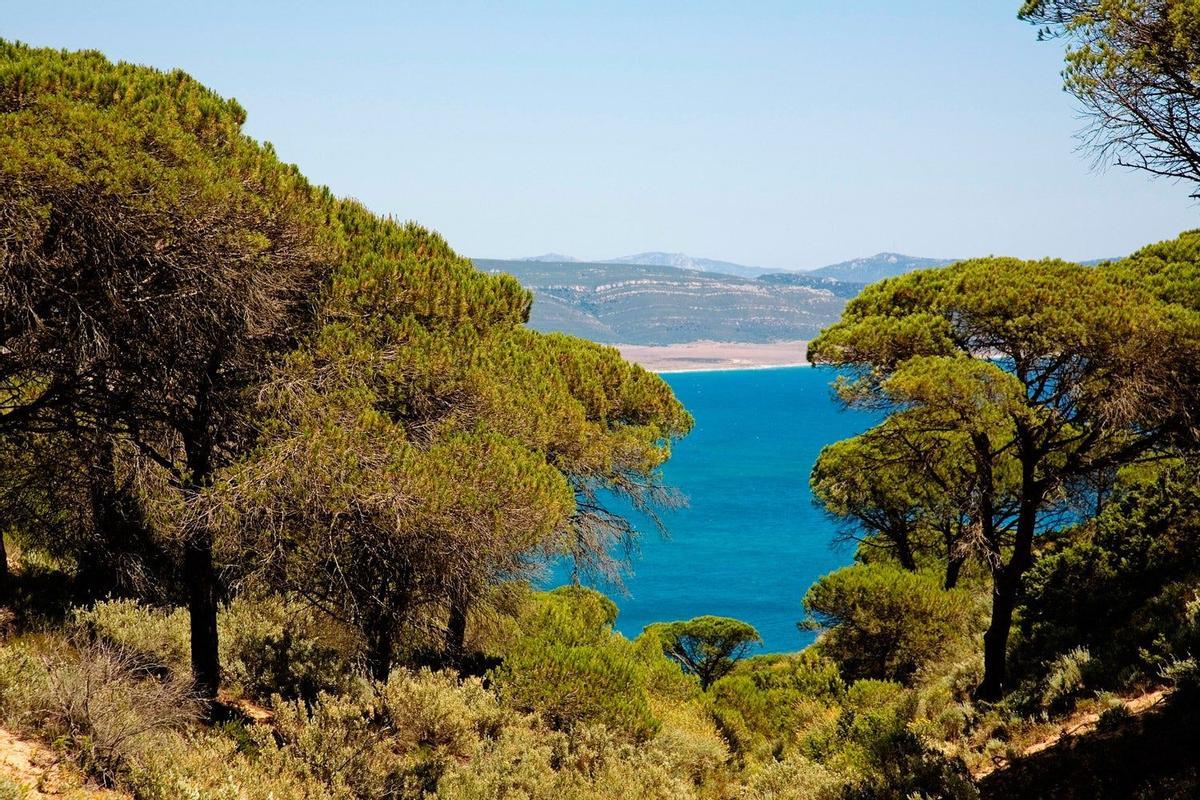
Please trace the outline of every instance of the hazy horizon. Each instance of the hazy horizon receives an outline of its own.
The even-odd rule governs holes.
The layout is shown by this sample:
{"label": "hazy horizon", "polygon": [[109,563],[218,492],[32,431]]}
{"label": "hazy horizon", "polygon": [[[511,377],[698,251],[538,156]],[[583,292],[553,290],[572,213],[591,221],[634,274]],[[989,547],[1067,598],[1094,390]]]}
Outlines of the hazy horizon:
{"label": "hazy horizon", "polygon": [[749,13],[718,3],[496,6],[467,4],[210,4],[205,7],[140,0],[119,5],[7,3],[0,36],[40,46],[98,49],[112,58],[183,70],[248,108],[247,133],[268,141],[313,179],[374,209],[437,228],[460,253],[509,260],[552,251],[591,261],[656,250],[772,268],[808,269],[888,250],[927,258],[994,254],[1085,260],[1119,255],[1196,226],[1197,208],[1184,187],[1121,170],[1095,171],[1074,136],[1080,125],[1071,99],[1060,90],[1061,47],[1016,20],[1017,0],[982,7],[948,0],[844,5],[762,3]]}

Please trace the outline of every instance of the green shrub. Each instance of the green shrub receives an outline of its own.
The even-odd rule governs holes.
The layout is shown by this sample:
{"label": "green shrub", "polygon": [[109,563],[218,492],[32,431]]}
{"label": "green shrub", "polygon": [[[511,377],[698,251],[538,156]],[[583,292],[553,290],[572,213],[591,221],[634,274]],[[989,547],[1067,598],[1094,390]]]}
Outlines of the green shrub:
{"label": "green shrub", "polygon": [[28,796],[27,788],[6,777],[0,776],[0,800],[25,800]]}
{"label": "green shrub", "polygon": [[823,577],[805,594],[804,606],[809,618],[807,624],[825,629],[816,646],[820,651],[838,663],[847,679],[871,678],[910,682],[920,668],[950,655],[963,646],[978,616],[978,604],[966,590],[943,590],[939,576],[911,572],[886,564],[847,566]]}
{"label": "green shrub", "polygon": [[1088,650],[1082,646],[1060,656],[1051,663],[1045,679],[1040,698],[1040,706],[1049,711],[1059,711],[1067,709],[1083,692],[1086,686],[1086,676],[1093,660]]}
{"label": "green shrub", "polygon": [[742,797],[746,800],[840,800],[846,783],[843,777],[822,765],[801,756],[793,756],[781,761],[772,760],[749,776],[746,790]]}
{"label": "green shrub", "polygon": [[493,673],[492,678],[503,701],[518,710],[535,713],[556,729],[568,730],[579,725],[599,722],[627,733],[631,738],[642,739],[653,733],[658,724],[651,714],[645,683],[645,668],[632,643],[614,634],[609,640],[592,644],[573,645],[542,638],[533,638],[520,642]]}
{"label": "green shrub", "polygon": [[755,657],[741,662],[731,674],[715,683],[709,691],[714,718],[735,751],[741,754],[757,753],[761,758],[782,751],[812,729],[828,723],[835,717],[838,699],[846,689],[835,664],[810,649],[793,655]]}
{"label": "green shrub", "polygon": [[979,796],[962,759],[948,756],[930,745],[910,729],[919,705],[917,693],[896,683],[863,679],[852,685],[846,693],[836,739],[825,743],[827,761],[856,777],[844,796],[848,800],[908,800],[913,797],[953,800],[972,800]]}
{"label": "green shrub", "polygon": [[491,677],[503,702],[517,710],[536,714],[551,726],[562,731],[589,724],[603,724],[633,739],[645,739],[658,728],[650,709],[648,684],[679,675],[678,667],[662,668],[669,663],[654,643],[632,643],[610,629],[616,617],[615,604],[599,593],[579,587],[565,587],[536,596],[518,622],[524,634],[513,642]]}
{"label": "green shrub", "polygon": [[1097,722],[1096,730],[1102,733],[1109,733],[1121,730],[1133,715],[1124,704],[1119,704],[1105,709],[1100,715]]}
{"label": "green shrub", "polygon": [[1039,545],[1044,552],[1025,578],[1014,653],[1014,673],[1026,681],[1040,681],[1044,668],[1061,654],[1085,647],[1092,655],[1096,685],[1111,689],[1155,680],[1166,662],[1187,656],[1200,645],[1200,630],[1189,623],[1188,602],[1195,600],[1200,582],[1200,481],[1195,467],[1175,465],[1124,491],[1090,524],[1046,537]]}
{"label": "green shrub", "polygon": [[518,619],[522,638],[553,637],[566,644],[590,644],[606,639],[612,631],[618,612],[615,603],[600,592],[580,586],[563,586],[548,592],[534,594],[529,598],[527,607]]}
{"label": "green shrub", "polygon": [[334,692],[345,688],[352,674],[351,661],[354,646],[350,636],[310,607],[278,598],[257,599],[237,598],[220,612],[219,619],[221,658],[225,681],[234,689],[259,700],[268,700],[274,694],[286,700],[299,698],[312,703],[321,692]]}
{"label": "green shrub", "polygon": [[197,718],[188,683],[180,679],[147,677],[143,662],[123,650],[87,640],[70,643],[62,639],[48,636],[27,643],[0,648],[0,691],[7,723],[23,730],[33,732],[65,749],[89,775],[110,785],[125,774],[133,760],[161,734],[182,729]]}
{"label": "green shrub", "polygon": [[497,798],[521,798],[525,800],[670,800],[687,800],[697,798],[699,793],[687,776],[678,774],[653,746],[633,746],[602,727],[580,727],[572,735],[511,726],[495,739],[481,742],[475,758],[468,763],[452,765],[440,784],[437,796],[440,800],[493,800]]}
{"label": "green shrub", "polygon": [[195,729],[184,734],[170,734],[157,737],[153,747],[142,752],[132,762],[121,785],[139,800],[179,800],[183,798],[200,800],[356,800],[345,788],[332,788],[306,771],[279,746],[268,727],[252,727],[244,733],[253,744],[249,751],[238,741],[215,730]]}
{"label": "green shrub", "polygon": [[1162,677],[1173,685],[1178,691],[1186,693],[1194,697],[1200,693],[1200,664],[1195,657],[1188,657],[1173,660],[1164,666],[1162,672]]}
{"label": "green shrub", "polygon": [[141,667],[147,669],[161,669],[184,675],[190,674],[189,624],[186,609],[165,609],[148,606],[133,600],[112,600],[99,602],[87,609],[74,609],[71,620],[90,635],[118,649]]}
{"label": "green shrub", "polygon": [[1088,649],[1080,647],[1059,655],[1043,666],[1036,678],[1026,681],[1013,692],[1009,700],[1013,707],[1024,713],[1040,715],[1044,718],[1069,711],[1091,685],[1090,676],[1096,673],[1095,662]]}
{"label": "green shrub", "polygon": [[11,724],[20,725],[40,698],[46,697],[50,689],[49,676],[45,659],[38,657],[38,651],[33,641],[23,639],[6,642],[0,647],[0,717]]}
{"label": "green shrub", "polygon": [[869,749],[870,761],[861,778],[843,794],[844,800],[911,800],[917,798],[932,800],[977,800],[979,794],[962,759],[949,757],[921,741],[919,737],[906,730],[878,731]]}
{"label": "green shrub", "polygon": [[[341,630],[307,606],[277,598],[258,600],[240,597],[219,611],[218,622],[223,678],[227,686],[264,702],[277,693],[285,699],[301,698],[311,701],[321,692],[342,689],[351,674],[350,657],[353,647]],[[189,624],[185,609],[160,609],[128,600],[100,601],[90,608],[73,611],[73,622],[93,637],[124,652],[143,669],[186,676],[190,674]]]}
{"label": "green shrub", "polygon": [[682,702],[672,699],[664,701],[652,698],[652,711],[660,723],[657,733],[647,746],[653,750],[659,761],[666,765],[672,774],[688,779],[695,785],[702,785],[719,772],[729,760],[730,752],[726,741],[714,723],[708,705],[701,700]]}
{"label": "green shrub", "polygon": [[362,798],[415,796],[434,791],[448,766],[471,758],[481,740],[497,736],[509,718],[478,679],[459,680],[451,674],[395,670],[385,685],[359,683],[343,695],[321,694],[313,706],[300,701],[282,704],[277,710],[276,733],[284,747],[283,753],[303,772],[337,790]]}

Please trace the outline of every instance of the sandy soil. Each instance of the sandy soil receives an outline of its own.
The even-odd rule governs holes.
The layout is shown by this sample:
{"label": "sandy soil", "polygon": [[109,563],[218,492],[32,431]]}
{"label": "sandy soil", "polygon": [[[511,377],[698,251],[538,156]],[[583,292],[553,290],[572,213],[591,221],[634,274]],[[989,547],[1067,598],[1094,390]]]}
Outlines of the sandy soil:
{"label": "sandy soil", "polygon": [[42,744],[22,738],[5,729],[0,727],[0,778],[11,786],[20,787],[20,796],[26,800],[131,800],[126,794],[84,785],[82,778],[73,767]]}
{"label": "sandy soil", "polygon": [[625,358],[655,372],[780,367],[806,364],[806,341],[799,340],[764,344],[700,341],[660,346],[636,345],[617,345]]}

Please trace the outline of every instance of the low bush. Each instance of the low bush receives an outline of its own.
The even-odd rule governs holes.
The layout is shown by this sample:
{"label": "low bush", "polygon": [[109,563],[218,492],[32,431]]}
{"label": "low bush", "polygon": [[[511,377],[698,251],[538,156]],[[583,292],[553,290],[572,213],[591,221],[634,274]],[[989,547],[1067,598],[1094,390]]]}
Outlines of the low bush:
{"label": "low bush", "polygon": [[334,692],[344,689],[353,674],[351,660],[356,647],[349,633],[308,606],[278,598],[255,599],[237,598],[220,612],[218,624],[224,680],[231,689],[261,701],[266,701],[276,694],[289,701],[297,698],[312,703],[321,692]]}
{"label": "low bush", "polygon": [[839,699],[846,689],[835,664],[812,650],[806,650],[794,655],[754,657],[741,662],[730,675],[716,682],[709,691],[713,716],[734,751],[743,756],[752,755],[760,759],[774,758],[815,729],[827,725],[835,718]]}
{"label": "low bush", "polygon": [[0,776],[0,800],[25,800],[28,796],[27,788],[10,779]]}
{"label": "low bush", "polygon": [[303,769],[275,740],[267,727],[250,727],[233,736],[222,730],[192,730],[182,734],[173,733],[157,737],[154,747],[143,752],[132,762],[121,787],[130,791],[137,800],[179,800],[183,798],[198,800],[355,800],[355,796],[343,788],[332,788]]}
{"label": "low bush", "polygon": [[71,618],[75,625],[92,637],[118,650],[143,669],[167,671],[185,676],[190,674],[189,625],[187,611],[180,608],[158,608],[142,604],[132,600],[99,601],[89,608],[73,610]]}
{"label": "low bush", "polygon": [[792,756],[782,760],[772,760],[749,775],[745,793],[741,796],[747,800],[838,800],[842,797],[846,782],[845,778],[822,765],[802,756]]}
{"label": "low bush", "polygon": [[[343,688],[352,673],[350,656],[354,648],[348,634],[307,606],[277,598],[255,599],[239,597],[222,609],[218,618],[219,636],[224,683],[232,690],[266,702],[276,693],[285,699],[301,698],[311,702],[321,692]],[[188,619],[186,610],[157,608],[128,600],[101,601],[88,608],[72,612],[73,623],[89,636],[119,650],[140,668],[162,674],[190,676]]]}
{"label": "low bush", "polygon": [[610,640],[586,645],[572,645],[540,638],[533,638],[519,643],[491,676],[504,702],[519,710],[537,714],[555,729],[569,730],[578,725],[600,723],[625,732],[633,739],[644,739],[653,733],[658,724],[651,714],[644,678],[645,667],[630,642],[614,634]]}
{"label": "low bush", "polygon": [[963,761],[945,754],[921,738],[910,728],[919,710],[918,694],[894,682],[865,680],[854,683],[847,691],[837,728],[837,738],[822,743],[826,749],[825,762],[854,777],[843,796],[847,800],[908,800],[912,797],[948,800],[973,800],[978,794]]}
{"label": "low bush", "polygon": [[[536,596],[519,623],[523,633],[503,656],[503,662],[490,676],[502,701],[516,710],[536,714],[557,730],[569,730],[580,725],[603,724],[635,741],[647,738],[659,727],[650,710],[648,684],[656,671],[662,679],[661,664],[670,664],[655,645],[638,645],[611,631],[616,615],[615,606],[600,593],[578,587],[568,587]],[[678,674],[678,666],[666,674]],[[661,662],[655,671],[653,661]]]}
{"label": "low bush", "polygon": [[484,689],[479,679],[459,680],[448,673],[394,671],[385,685],[360,682],[342,695],[321,694],[311,706],[299,700],[279,705],[275,719],[276,733],[289,759],[302,771],[329,786],[362,798],[419,796],[435,790],[448,765],[470,759],[481,740],[497,737],[512,717],[501,709],[494,695]]}
{"label": "low bush", "polygon": [[198,709],[192,700],[189,683],[176,678],[158,679],[139,679],[140,665],[125,654],[101,645],[83,645],[71,656],[54,660],[47,665],[49,693],[35,702],[32,710],[40,715],[38,726],[53,739],[64,744],[75,754],[84,770],[111,786],[128,766],[131,759],[154,733],[181,729],[196,718]]}
{"label": "low bush", "polygon": [[173,677],[148,677],[142,662],[124,651],[90,640],[71,641],[55,636],[29,637],[0,647],[0,707],[5,723],[19,730],[35,733],[69,752],[88,775],[110,786],[126,774],[132,762],[164,733],[181,730],[196,720],[198,710],[186,681]]}

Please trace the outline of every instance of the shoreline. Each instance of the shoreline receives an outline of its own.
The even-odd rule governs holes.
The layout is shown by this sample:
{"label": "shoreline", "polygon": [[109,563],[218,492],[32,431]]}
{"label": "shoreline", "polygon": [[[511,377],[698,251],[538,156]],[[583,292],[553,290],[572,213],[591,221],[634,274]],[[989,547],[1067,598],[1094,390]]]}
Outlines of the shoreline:
{"label": "shoreline", "polygon": [[615,345],[625,359],[638,364],[647,370],[661,374],[781,368],[807,366],[807,340],[799,340],[765,343],[725,342],[701,340],[667,345],[642,345],[620,344]]}
{"label": "shoreline", "polygon": [[683,368],[674,368],[652,369],[648,367],[643,367],[659,375],[675,374],[723,372],[734,371],[754,371],[778,369],[799,368],[812,367],[810,362],[797,363],[763,364]]}

